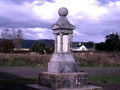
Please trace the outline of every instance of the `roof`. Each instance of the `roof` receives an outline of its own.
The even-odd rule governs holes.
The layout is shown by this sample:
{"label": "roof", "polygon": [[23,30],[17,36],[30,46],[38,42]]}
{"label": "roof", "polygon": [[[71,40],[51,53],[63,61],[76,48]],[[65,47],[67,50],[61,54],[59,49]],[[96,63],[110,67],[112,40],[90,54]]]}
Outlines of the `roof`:
{"label": "roof", "polygon": [[88,49],[94,48],[94,44],[87,42],[89,43],[81,43],[80,45],[78,41],[77,43],[74,43],[73,48],[78,48],[82,46],[83,45]]}

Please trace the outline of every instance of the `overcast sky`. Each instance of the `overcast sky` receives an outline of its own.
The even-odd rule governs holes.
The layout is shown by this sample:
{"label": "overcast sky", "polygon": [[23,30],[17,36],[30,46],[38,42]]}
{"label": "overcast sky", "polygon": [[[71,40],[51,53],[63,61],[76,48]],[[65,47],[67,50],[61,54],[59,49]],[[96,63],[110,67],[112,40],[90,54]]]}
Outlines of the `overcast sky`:
{"label": "overcast sky", "polygon": [[68,16],[67,16],[70,22],[75,25],[76,29],[74,30],[73,39],[75,41],[85,42],[86,41],[100,42],[104,41],[105,38],[104,37],[109,34],[113,32],[118,32],[116,33],[120,34],[120,0],[0,0],[0,30],[2,30],[4,28],[12,28],[16,29],[21,28],[23,31],[24,35],[24,39],[54,39],[54,37],[50,28],[52,24],[54,24],[57,20],[59,16],[58,15],[58,10],[60,7],[64,7],[68,8],[69,12]]}

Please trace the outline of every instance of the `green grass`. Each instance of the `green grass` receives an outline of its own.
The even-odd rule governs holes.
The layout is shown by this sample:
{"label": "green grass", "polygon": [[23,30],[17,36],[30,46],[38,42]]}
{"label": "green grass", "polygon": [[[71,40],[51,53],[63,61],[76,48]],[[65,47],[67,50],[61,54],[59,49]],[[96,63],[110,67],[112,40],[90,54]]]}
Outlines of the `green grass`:
{"label": "green grass", "polygon": [[[120,84],[120,75],[89,75],[88,78],[89,81],[92,82],[102,82],[112,84]],[[25,84],[34,83],[38,83],[39,82],[38,78],[15,78],[17,79],[12,79],[0,80],[0,85],[3,84]]]}
{"label": "green grass", "polygon": [[89,81],[96,82],[102,82],[112,84],[120,84],[120,75],[89,75],[88,78]]}

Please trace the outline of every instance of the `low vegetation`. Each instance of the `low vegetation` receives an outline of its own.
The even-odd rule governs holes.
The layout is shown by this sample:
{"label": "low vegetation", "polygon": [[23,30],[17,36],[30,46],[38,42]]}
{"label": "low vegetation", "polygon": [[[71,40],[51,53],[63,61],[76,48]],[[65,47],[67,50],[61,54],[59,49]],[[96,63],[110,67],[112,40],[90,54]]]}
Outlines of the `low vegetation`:
{"label": "low vegetation", "polygon": [[[119,67],[120,65],[120,53],[118,52],[110,52],[112,53],[108,52],[110,53],[106,52],[77,52],[79,53],[75,53],[73,54],[75,59],[79,66],[79,67],[83,66],[82,67],[86,66],[85,67],[87,66],[88,67]],[[51,54],[41,55],[36,53],[26,54],[7,54],[1,53],[0,56],[0,67],[47,67],[49,61],[51,57]]]}
{"label": "low vegetation", "polygon": [[119,67],[120,65],[120,53],[118,52],[82,52],[80,53],[74,53],[74,55],[75,59],[79,66],[83,66],[94,67]]}
{"label": "low vegetation", "polygon": [[51,55],[46,55],[32,54],[0,54],[0,67],[47,67],[47,64],[49,60],[51,57]]}
{"label": "low vegetation", "polygon": [[99,82],[113,84],[120,84],[120,75],[89,75],[88,78],[89,81],[92,82]]}
{"label": "low vegetation", "polygon": [[[95,82],[102,83],[115,84],[120,84],[120,75],[89,75],[88,78],[88,82]],[[12,79],[0,80],[0,85],[2,85],[6,84],[4,85],[9,84],[27,84],[31,83],[29,84],[34,83],[38,83],[39,81],[39,79],[37,78],[14,78],[16,79]]]}

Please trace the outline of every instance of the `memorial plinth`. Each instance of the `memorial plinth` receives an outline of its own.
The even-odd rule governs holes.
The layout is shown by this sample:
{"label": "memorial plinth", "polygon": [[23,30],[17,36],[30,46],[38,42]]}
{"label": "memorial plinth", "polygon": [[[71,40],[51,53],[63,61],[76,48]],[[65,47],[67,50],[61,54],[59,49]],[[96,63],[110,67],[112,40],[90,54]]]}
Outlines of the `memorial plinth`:
{"label": "memorial plinth", "polygon": [[57,73],[43,72],[44,73],[40,73],[39,76],[40,78],[38,79],[42,82],[39,82],[40,85],[44,85],[50,87],[51,87],[55,90],[59,88],[79,88],[84,86],[88,84],[87,83],[88,78],[87,73],[79,73],[81,72],[77,73]]}
{"label": "memorial plinth", "polygon": [[67,9],[63,7],[64,8],[60,8],[58,12],[59,16],[60,16],[58,20],[55,24],[53,24],[51,28],[53,31],[54,36],[55,34],[55,50],[49,63],[48,64],[48,72],[43,72],[39,73],[39,84],[45,86],[50,87],[54,90],[59,90],[61,88],[68,88],[72,90],[74,90],[74,88],[79,88],[80,90],[84,87],[86,87],[86,89],[84,88],[84,90],[98,90],[102,90],[102,89],[98,87],[94,87],[88,86],[88,77],[87,73],[79,72],[78,71],[78,66],[74,59],[72,54],[71,47],[72,37],[73,31],[75,28],[75,26],[70,23],[67,18],[68,11]]}

